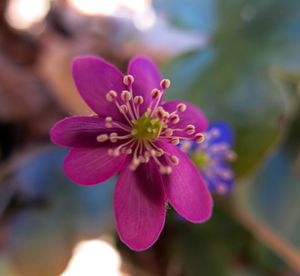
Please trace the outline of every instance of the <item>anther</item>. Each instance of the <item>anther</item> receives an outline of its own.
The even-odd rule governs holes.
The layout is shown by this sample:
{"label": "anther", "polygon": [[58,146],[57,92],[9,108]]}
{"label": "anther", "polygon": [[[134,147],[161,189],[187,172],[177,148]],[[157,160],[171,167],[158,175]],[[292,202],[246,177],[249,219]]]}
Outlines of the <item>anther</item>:
{"label": "anther", "polygon": [[180,143],[180,139],[176,137],[174,138],[172,138],[171,141],[172,144],[177,145]]}
{"label": "anther", "polygon": [[167,137],[171,137],[173,134],[173,130],[171,128],[167,128],[164,132],[165,136]]}
{"label": "anther", "polygon": [[110,102],[114,101],[117,97],[117,92],[113,90],[110,90],[106,95],[106,100]]}
{"label": "anther", "polygon": [[169,166],[160,166],[159,169],[160,173],[163,174],[171,174],[172,172],[172,168]]}
{"label": "anther", "polygon": [[104,142],[108,140],[109,138],[110,137],[106,134],[101,134],[97,136],[96,139],[98,142]]}
{"label": "anther", "polygon": [[149,106],[146,110],[145,114],[143,115],[148,116],[151,114],[152,110]]}
{"label": "anther", "polygon": [[139,105],[143,104],[144,100],[142,96],[135,96],[134,99],[134,104]]}
{"label": "anther", "polygon": [[166,79],[163,79],[162,81],[161,79],[160,86],[162,89],[163,90],[165,90],[169,88],[171,84],[170,80]]}
{"label": "anther", "polygon": [[112,128],[112,121],[113,123],[112,117],[106,117],[105,120],[105,127],[108,128]]}
{"label": "anther", "polygon": [[140,155],[138,158],[141,163],[145,163],[145,160],[144,156]]}
{"label": "anther", "polygon": [[128,107],[124,104],[120,106],[120,111],[123,113],[127,113],[128,111]]}
{"label": "anther", "polygon": [[175,165],[178,165],[179,164],[179,160],[177,156],[173,155],[170,157],[172,163]]}
{"label": "anther", "polygon": [[182,103],[178,103],[180,104],[177,104],[176,108],[178,112],[184,112],[185,111],[187,107],[186,108],[186,104]]}
{"label": "anther", "polygon": [[126,85],[130,87],[133,83],[134,81],[134,77],[131,75],[125,75],[123,79],[123,83]]}
{"label": "anther", "polygon": [[126,102],[130,101],[132,97],[132,93],[129,91],[126,90],[122,91],[121,95],[121,99],[125,102]]}
{"label": "anther", "polygon": [[185,132],[189,135],[191,135],[195,133],[195,126],[191,124],[187,125],[185,128]]}
{"label": "anther", "polygon": [[113,149],[112,155],[113,157],[117,157],[120,156],[121,152],[117,149],[115,149],[114,151]]}
{"label": "anther", "polygon": [[158,107],[156,110],[156,116],[161,120],[165,117],[165,113],[166,113],[162,107]]}
{"label": "anther", "polygon": [[159,172],[162,174],[165,174],[166,172],[166,170],[164,166],[160,166],[159,168]]}
{"label": "anther", "polygon": [[110,134],[109,138],[112,143],[118,142],[116,141],[118,140],[117,137],[118,136],[117,133],[113,132],[111,133]]}
{"label": "anther", "polygon": [[195,133],[194,140],[196,143],[200,143],[204,141],[205,139],[205,135],[204,137],[203,133],[197,133],[196,135]]}
{"label": "anther", "polygon": [[170,166],[166,166],[166,174],[171,174],[172,172],[172,168]]}
{"label": "anther", "polygon": [[150,153],[151,156],[156,156],[156,151],[157,150],[151,149],[149,153]]}
{"label": "anther", "polygon": [[176,114],[171,114],[169,118],[170,122],[174,124],[177,124],[180,120],[179,116]]}
{"label": "anther", "polygon": [[161,91],[157,89],[154,89],[151,91],[152,99],[156,99],[160,96],[161,92]]}
{"label": "anther", "polygon": [[137,158],[133,158],[133,159],[130,165],[129,164],[129,169],[133,171],[136,170],[140,163],[140,160]]}

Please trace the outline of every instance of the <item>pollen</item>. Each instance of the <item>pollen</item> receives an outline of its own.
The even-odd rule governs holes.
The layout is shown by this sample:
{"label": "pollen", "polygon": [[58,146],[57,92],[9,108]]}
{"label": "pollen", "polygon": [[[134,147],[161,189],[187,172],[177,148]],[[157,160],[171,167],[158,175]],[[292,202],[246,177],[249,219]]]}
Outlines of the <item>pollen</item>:
{"label": "pollen", "polygon": [[133,130],[132,134],[134,135],[136,139],[146,141],[148,140],[152,141],[159,137],[163,125],[160,119],[152,119],[149,117],[145,115],[144,115],[141,117],[133,123]]}

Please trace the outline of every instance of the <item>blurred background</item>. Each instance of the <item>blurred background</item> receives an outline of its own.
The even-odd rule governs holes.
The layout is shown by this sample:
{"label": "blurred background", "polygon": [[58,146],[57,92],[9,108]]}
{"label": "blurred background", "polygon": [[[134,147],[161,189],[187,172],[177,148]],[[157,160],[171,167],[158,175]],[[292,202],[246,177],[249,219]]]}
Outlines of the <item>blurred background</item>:
{"label": "blurred background", "polygon": [[[0,276],[123,276],[248,275],[300,275],[300,49],[300,0],[295,0],[164,0],[0,0]],[[128,60],[136,54],[149,55],[158,63],[164,75],[173,82],[167,97],[174,98],[179,97],[192,101],[205,111],[210,120],[225,120],[233,127],[236,134],[235,150],[238,157],[233,165],[236,176],[233,192],[226,196],[215,196],[214,217],[205,224],[193,225],[179,219],[169,208],[166,226],[159,240],[151,249],[141,253],[132,252],[119,241],[115,231],[112,207],[112,196],[115,178],[100,186],[86,188],[77,186],[64,176],[61,165],[67,151],[50,144],[49,128],[62,117],[75,114],[90,114],[90,110],[78,96],[70,75],[70,64],[73,57],[82,54],[96,54],[105,58],[125,71]]]}

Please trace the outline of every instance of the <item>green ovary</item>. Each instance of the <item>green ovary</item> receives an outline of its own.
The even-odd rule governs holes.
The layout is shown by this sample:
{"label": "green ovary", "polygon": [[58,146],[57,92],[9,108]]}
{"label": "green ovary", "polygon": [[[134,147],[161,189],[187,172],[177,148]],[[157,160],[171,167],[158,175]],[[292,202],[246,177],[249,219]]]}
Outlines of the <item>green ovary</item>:
{"label": "green ovary", "polygon": [[133,123],[133,126],[132,133],[137,139],[142,140],[154,140],[159,137],[161,130],[163,125],[161,121],[158,119],[149,118],[148,116],[144,115],[143,116]]}
{"label": "green ovary", "polygon": [[196,152],[191,155],[191,158],[194,162],[198,168],[203,169],[207,166],[210,160],[208,155],[204,153],[200,152]]}

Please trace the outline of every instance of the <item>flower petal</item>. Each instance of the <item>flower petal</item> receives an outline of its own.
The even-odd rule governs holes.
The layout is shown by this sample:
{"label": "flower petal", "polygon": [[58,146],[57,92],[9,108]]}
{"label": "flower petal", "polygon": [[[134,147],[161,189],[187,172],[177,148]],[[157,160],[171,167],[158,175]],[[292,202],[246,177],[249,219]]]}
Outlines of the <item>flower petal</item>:
{"label": "flower petal", "polygon": [[231,146],[233,145],[234,141],[234,134],[233,130],[231,126],[225,122],[221,121],[218,121],[211,123],[208,130],[209,131],[212,129],[217,129],[219,133],[220,134],[216,137],[212,137],[209,141],[210,144],[221,143],[227,143]]}
{"label": "flower petal", "polygon": [[64,170],[67,176],[75,182],[82,185],[94,185],[104,181],[108,179],[118,172],[123,167],[126,156],[122,155],[118,157],[112,157],[107,154],[108,149],[105,147],[99,147],[97,148],[72,148],[66,157],[64,161]]}
{"label": "flower petal", "polygon": [[106,95],[110,90],[114,90],[119,93],[126,88],[123,82],[123,74],[114,66],[103,59],[95,56],[86,56],[84,57],[79,57],[74,60],[72,68],[72,72],[75,84],[81,96],[91,108],[93,110],[101,117],[110,116],[116,120],[121,121],[125,120],[117,108],[114,103],[108,102],[106,99]]}
{"label": "flower petal", "polygon": [[[203,132],[207,129],[208,125],[208,120],[204,114],[201,110],[190,103],[182,100],[170,100],[165,103],[162,106],[166,111],[171,113],[172,112],[176,110],[176,106],[180,103],[184,103],[187,107],[185,111],[179,113],[180,119],[179,123],[175,124],[169,124],[169,127],[179,128],[183,128],[183,129],[189,124],[191,124],[195,126],[196,130],[196,132]],[[180,133],[180,136],[189,137],[186,133],[182,131],[183,132],[176,132],[176,135]]]}
{"label": "flower petal", "polygon": [[211,215],[213,205],[212,198],[198,170],[185,154],[177,147],[171,144],[164,143],[159,145],[167,152],[178,157],[179,159],[179,165],[168,164],[172,167],[172,173],[164,177],[165,190],[168,200],[173,207],[181,216],[190,221],[196,223],[200,223],[209,219]]}
{"label": "flower petal", "polygon": [[114,206],[117,230],[122,241],[130,248],[137,251],[141,251],[150,247],[158,238],[164,226],[166,212],[165,203],[165,195],[163,187],[161,175],[158,173],[156,165],[151,162],[146,164],[140,165],[136,171],[131,171],[127,168],[122,170],[115,188],[114,201]]}
{"label": "flower petal", "polygon": [[50,132],[51,141],[56,144],[63,146],[72,147],[86,147],[101,146],[100,142],[97,142],[96,138],[99,134],[115,132],[120,133],[120,129],[114,128],[109,129],[105,127],[105,120],[96,116],[71,116],[57,122],[52,128]]}
{"label": "flower petal", "polygon": [[140,106],[141,112],[145,112],[150,103],[152,99],[151,92],[154,88],[160,89],[160,82],[161,78],[159,70],[152,60],[146,57],[138,56],[132,59],[131,59],[129,63],[127,72],[134,77],[133,90],[133,94],[142,96],[144,99],[144,103]]}

